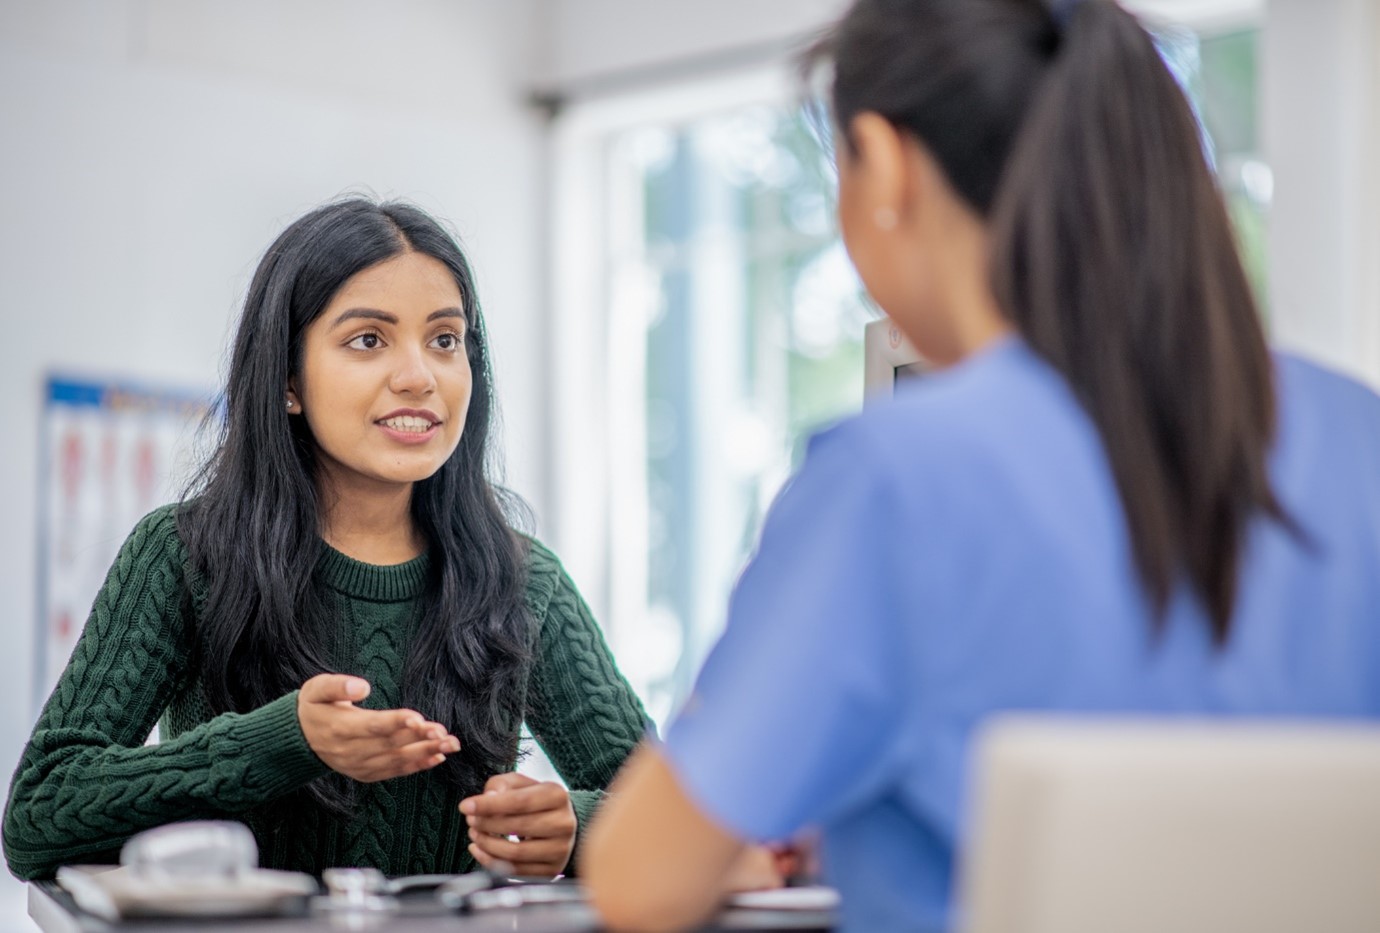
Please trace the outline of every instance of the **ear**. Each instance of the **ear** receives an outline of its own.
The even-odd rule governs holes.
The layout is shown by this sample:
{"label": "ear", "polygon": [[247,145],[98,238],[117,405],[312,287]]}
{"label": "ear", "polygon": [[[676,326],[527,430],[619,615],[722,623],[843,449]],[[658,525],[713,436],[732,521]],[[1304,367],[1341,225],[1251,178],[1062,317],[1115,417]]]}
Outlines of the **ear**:
{"label": "ear", "polygon": [[857,189],[860,206],[880,228],[893,228],[910,208],[912,181],[905,136],[893,124],[877,113],[868,111],[859,114],[850,121],[849,135],[855,151],[850,157],[850,175]]}
{"label": "ear", "polygon": [[288,385],[286,392],[286,407],[289,415],[294,415],[301,414],[303,410],[301,402],[295,388],[295,380],[290,379]]}

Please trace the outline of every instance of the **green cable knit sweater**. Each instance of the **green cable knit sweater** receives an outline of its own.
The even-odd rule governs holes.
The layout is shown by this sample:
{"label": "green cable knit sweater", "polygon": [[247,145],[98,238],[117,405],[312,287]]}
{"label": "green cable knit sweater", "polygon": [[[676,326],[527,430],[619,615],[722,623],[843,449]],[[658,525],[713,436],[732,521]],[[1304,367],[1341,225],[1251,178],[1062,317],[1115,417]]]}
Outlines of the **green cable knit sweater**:
{"label": "green cable knit sweater", "polygon": [[[177,820],[234,819],[248,824],[258,839],[262,866],[317,873],[331,866],[369,866],[391,875],[467,871],[476,866],[467,851],[467,825],[457,809],[461,794],[431,771],[357,787],[354,815],[343,820],[302,797],[300,806],[268,808],[328,771],[307,745],[296,717],[296,691],[248,713],[211,716],[195,666],[185,550],[176,532],[174,506],[166,506],[144,518],[121,548],[69,663],[33,730],[12,782],[3,824],[4,851],[11,872],[23,879],[50,877],[61,864],[115,861],[122,842],[141,830]],[[619,671],[585,603],[553,554],[533,540],[530,547],[526,601],[540,627],[525,700],[527,726],[566,781],[582,833],[608,783],[648,728],[644,709]],[[399,683],[412,611],[427,578],[428,556],[388,568],[362,563],[328,548],[317,569],[340,620],[338,647],[341,671],[363,676],[374,686],[366,707],[381,709],[401,706]],[[160,744],[143,744],[161,716]]]}

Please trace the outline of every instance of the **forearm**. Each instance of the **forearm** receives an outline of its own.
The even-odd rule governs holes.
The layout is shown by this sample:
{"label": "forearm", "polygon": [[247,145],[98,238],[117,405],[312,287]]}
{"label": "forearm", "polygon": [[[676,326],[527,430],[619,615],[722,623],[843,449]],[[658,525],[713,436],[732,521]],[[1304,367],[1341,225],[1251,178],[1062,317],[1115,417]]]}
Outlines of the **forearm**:
{"label": "forearm", "polygon": [[571,790],[602,791],[652,727],[641,702],[619,670],[596,622],[573,585],[564,579],[547,609],[542,626],[538,660],[533,672],[527,724]]}
{"label": "forearm", "polygon": [[684,792],[664,758],[653,745],[640,749],[621,773],[585,844],[584,882],[603,921],[612,929],[661,930],[686,929],[709,917],[721,899],[731,867],[743,850],[743,842],[705,816]]}
{"label": "forearm", "polygon": [[169,822],[242,812],[298,788],[326,771],[307,746],[297,722],[295,692],[248,714],[224,714],[161,745],[130,747],[114,743],[96,730],[82,727],[48,728],[39,723],[15,775],[3,824],[5,852],[11,871],[24,879],[51,875],[57,867],[115,849],[136,832]]}

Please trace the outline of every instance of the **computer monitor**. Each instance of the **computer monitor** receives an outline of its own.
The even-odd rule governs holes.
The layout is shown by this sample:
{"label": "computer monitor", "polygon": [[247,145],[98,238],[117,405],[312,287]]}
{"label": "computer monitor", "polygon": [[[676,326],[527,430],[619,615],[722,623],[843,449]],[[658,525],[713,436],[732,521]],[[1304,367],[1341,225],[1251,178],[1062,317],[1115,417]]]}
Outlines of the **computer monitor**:
{"label": "computer monitor", "polygon": [[928,368],[928,364],[906,339],[894,323],[886,318],[868,323],[864,330],[865,398],[870,401],[891,396],[898,382],[922,375]]}

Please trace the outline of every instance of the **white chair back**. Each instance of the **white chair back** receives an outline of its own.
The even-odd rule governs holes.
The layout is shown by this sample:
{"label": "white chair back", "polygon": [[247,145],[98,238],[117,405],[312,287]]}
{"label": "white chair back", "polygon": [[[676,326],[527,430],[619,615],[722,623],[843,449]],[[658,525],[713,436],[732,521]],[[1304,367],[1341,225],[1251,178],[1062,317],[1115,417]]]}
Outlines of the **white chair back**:
{"label": "white chair back", "polygon": [[1380,728],[1288,722],[1086,719],[1023,716],[1000,719],[987,728],[978,744],[973,820],[960,873],[960,915],[967,933],[1375,933],[1380,930]]}

